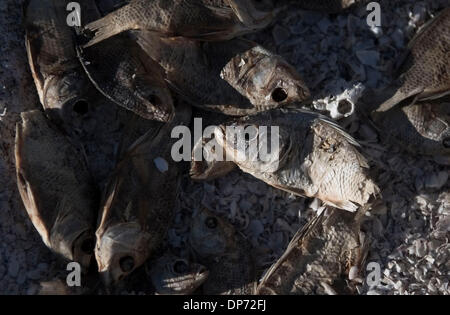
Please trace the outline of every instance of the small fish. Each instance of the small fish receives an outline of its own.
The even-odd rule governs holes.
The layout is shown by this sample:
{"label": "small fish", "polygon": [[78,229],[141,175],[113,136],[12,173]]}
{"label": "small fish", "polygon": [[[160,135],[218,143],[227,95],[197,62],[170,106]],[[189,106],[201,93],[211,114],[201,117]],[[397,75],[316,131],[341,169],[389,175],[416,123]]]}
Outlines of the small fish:
{"label": "small fish", "polygon": [[155,261],[147,262],[148,272],[157,294],[172,295],[188,295],[193,293],[207,280],[209,273],[208,271],[202,264],[194,263],[176,256],[170,253],[166,253]]}
{"label": "small fish", "polygon": [[400,75],[391,87],[382,93],[384,100],[375,111],[374,118],[377,113],[386,111],[403,101],[410,98],[414,98],[412,102],[436,99],[449,94],[450,92],[450,64],[447,62],[450,58],[450,8],[446,8],[438,15],[424,26],[408,45],[408,51],[403,60],[399,68]]}
{"label": "small fish", "polygon": [[82,154],[49,122],[41,111],[34,110],[21,114],[22,122],[17,124],[16,133],[15,153],[18,188],[29,217],[45,243],[51,249],[71,261],[79,262],[82,266],[87,268],[92,257],[95,240],[94,235],[94,228],[97,203],[96,189],[92,181]]}
{"label": "small fish", "polygon": [[[147,30],[167,36],[180,36],[206,40],[214,40],[221,41],[245,34],[267,26],[274,16],[272,11],[258,11],[267,1],[262,2],[255,0],[250,0],[251,4],[240,5],[241,1],[231,0],[227,1],[207,0],[133,0],[128,4],[122,7],[100,19],[85,26],[86,31],[94,32],[94,36],[84,47],[93,45],[119,33],[129,30]],[[251,23],[247,25],[243,23]]]}
{"label": "small fish", "polygon": [[[161,121],[169,121],[173,116],[173,100],[167,85],[164,80],[161,67],[144,53],[136,43],[125,35],[121,35],[109,39],[93,47],[85,49],[77,48],[78,56],[84,69],[94,85],[102,94],[115,103],[147,119],[153,119]],[[100,15],[93,0],[83,0],[84,7],[89,7],[91,12],[96,12],[95,17],[99,19]]]}
{"label": "small fish", "polygon": [[[357,210],[359,206],[363,206],[378,193],[379,189],[367,174],[368,165],[366,160],[357,149],[358,143],[335,123],[319,114],[302,110],[288,109],[278,109],[243,118],[232,123],[215,127],[214,138],[227,154],[227,160],[235,162],[241,170],[254,176],[270,185],[297,195],[318,198],[327,204],[338,208],[353,212]],[[278,127],[278,132],[272,131],[272,127]],[[261,158],[265,146],[266,156]],[[236,141],[236,136],[242,140]]]}
{"label": "small fish", "polygon": [[308,89],[294,68],[278,56],[271,53],[254,43],[243,39],[237,39],[222,43],[198,42],[183,38],[161,38],[149,32],[134,32],[139,44],[149,56],[159,63],[164,68],[166,78],[171,88],[179,95],[194,106],[228,115],[239,116],[256,113],[271,108],[282,106],[288,103],[305,101],[309,98],[310,94]]}
{"label": "small fish", "polygon": [[397,106],[389,110],[379,114],[375,121],[381,132],[393,137],[397,142],[411,152],[427,155],[450,155],[450,102],[439,99],[434,101],[426,101],[406,106]]}
{"label": "small fish", "polygon": [[24,9],[26,48],[31,72],[39,95],[40,101],[49,116],[58,123],[64,122],[68,124],[71,120],[71,114],[75,111],[82,110],[94,89],[86,76],[77,58],[75,46],[76,41],[74,29],[68,26],[66,21],[67,13],[65,1],[55,0],[29,0]]}
{"label": "small fish", "polygon": [[[150,130],[128,147],[119,162],[107,185],[101,205],[100,216],[96,235],[97,239],[95,254],[100,272],[106,284],[111,285],[119,281],[145,262],[148,258],[161,243],[165,236],[172,217],[176,199],[180,165],[174,162],[171,156],[171,149],[174,142],[170,135],[173,128],[178,125],[185,125],[190,122],[190,107],[178,107],[174,121],[161,127]],[[161,168],[157,162],[161,160],[166,163],[167,169]]]}
{"label": "small fish", "polygon": [[260,295],[302,295],[339,293],[344,295],[352,292],[345,282],[348,277],[351,267],[356,266],[360,271],[364,260],[367,248],[360,238],[360,223],[363,211],[359,213],[345,213],[336,209],[330,209],[329,215],[324,211],[317,215],[294,236],[285,252],[277,262],[269,268],[259,284],[256,293]]}
{"label": "small fish", "polygon": [[213,295],[243,295],[254,294],[256,286],[256,278],[255,265],[250,250],[250,246],[246,240],[227,222],[215,215],[206,208],[203,207],[194,214],[189,239],[190,245],[200,262],[208,268],[209,272],[209,276],[203,286],[203,290],[204,294]]}

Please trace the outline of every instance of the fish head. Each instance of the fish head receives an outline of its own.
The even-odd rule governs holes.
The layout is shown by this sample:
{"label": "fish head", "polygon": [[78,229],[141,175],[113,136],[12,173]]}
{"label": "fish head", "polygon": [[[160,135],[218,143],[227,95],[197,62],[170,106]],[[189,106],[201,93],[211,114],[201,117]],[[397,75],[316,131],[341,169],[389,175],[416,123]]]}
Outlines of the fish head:
{"label": "fish head", "polygon": [[174,108],[173,99],[169,89],[164,81],[156,76],[145,74],[141,75],[135,75],[133,82],[134,84],[135,92],[137,96],[144,108],[144,109],[138,113],[145,118],[166,122],[171,121],[174,116],[175,109]]}
{"label": "fish head", "polygon": [[87,77],[77,72],[71,72],[60,76],[54,76],[45,82],[43,97],[44,109],[51,119],[57,122],[67,124],[71,124],[75,121],[81,119],[87,115],[91,108],[90,99],[94,90]]}
{"label": "fish head", "polygon": [[250,50],[242,54],[235,56],[223,69],[220,76],[244,96],[247,97],[254,106],[266,108],[276,108],[291,103],[302,103],[310,100],[311,96],[309,89],[297,71],[281,57],[273,54],[258,45]]}
{"label": "fish head", "polygon": [[233,229],[220,218],[204,207],[200,207],[202,208],[194,212],[189,239],[190,244],[194,251],[201,257],[210,257],[222,255],[228,250],[228,243],[233,236]]}
{"label": "fish head", "polygon": [[162,294],[191,294],[200,286],[204,283],[209,275],[209,271],[201,264],[191,262],[185,259],[170,254],[166,254],[151,265],[150,276],[157,293]]}
{"label": "fish head", "polygon": [[266,123],[257,121],[244,121],[228,125],[223,125],[216,128],[214,133],[217,141],[224,149],[227,161],[232,161],[238,165],[242,170],[251,170],[251,172],[266,173],[273,173],[280,169],[288,156],[291,149],[291,135],[281,126],[276,124],[265,125],[271,120],[267,120]]}
{"label": "fish head", "polygon": [[141,227],[136,223],[124,223],[122,224],[114,225],[110,227],[100,235],[97,233],[97,242],[95,250],[95,254],[98,265],[98,270],[106,285],[112,285],[118,282],[131,273],[145,262],[149,255],[148,243],[150,236],[143,232]]}

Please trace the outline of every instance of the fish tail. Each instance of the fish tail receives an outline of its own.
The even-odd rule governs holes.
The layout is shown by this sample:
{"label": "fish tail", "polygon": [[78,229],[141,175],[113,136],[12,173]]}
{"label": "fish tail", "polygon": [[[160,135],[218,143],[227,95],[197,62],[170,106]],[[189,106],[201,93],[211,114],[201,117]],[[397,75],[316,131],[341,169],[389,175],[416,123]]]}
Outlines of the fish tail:
{"label": "fish tail", "polygon": [[117,19],[117,12],[114,12],[102,18],[90,23],[85,26],[84,31],[86,33],[92,32],[96,34],[82,47],[86,48],[96,44],[104,40],[120,33],[126,29],[126,25],[122,23],[118,23],[114,20]]}

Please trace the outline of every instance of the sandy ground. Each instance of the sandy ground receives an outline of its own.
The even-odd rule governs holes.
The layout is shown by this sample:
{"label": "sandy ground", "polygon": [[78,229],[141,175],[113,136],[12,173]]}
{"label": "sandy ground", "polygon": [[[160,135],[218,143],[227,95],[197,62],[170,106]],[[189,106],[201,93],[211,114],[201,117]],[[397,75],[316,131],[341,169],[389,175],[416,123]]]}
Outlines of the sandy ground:
{"label": "sandy ground", "polygon": [[[381,265],[381,283],[369,287],[365,281],[357,287],[361,294],[449,294],[450,247],[449,241],[450,212],[449,167],[432,158],[411,155],[386,142],[366,122],[351,118],[341,122],[356,138],[364,142],[364,152],[371,162],[373,176],[382,190],[384,203],[372,211],[363,227],[372,238],[367,262],[375,262]],[[342,14],[332,16],[299,10],[293,7],[281,14],[279,19],[265,31],[250,37],[266,47],[280,54],[295,66],[309,85],[317,101],[324,101],[359,83],[368,87],[383,87],[389,83],[393,66],[408,42],[421,26],[442,8],[450,5],[450,1],[423,1],[402,0],[398,1],[380,1],[382,8],[382,29],[371,30],[365,22],[366,8],[356,8]],[[0,4],[0,240],[0,294],[35,294],[40,281],[45,280],[55,271],[63,272],[66,266],[44,246],[26,214],[16,187],[13,155],[15,126],[20,112],[39,107],[37,96],[27,64],[21,22],[21,1],[3,0]],[[292,236],[308,219],[320,205],[317,201],[300,198],[278,191],[239,171],[235,171],[225,177],[208,183],[192,183],[184,177],[176,216],[168,237],[169,244],[180,256],[187,256],[186,238],[193,209],[201,202],[232,222],[251,242],[256,261],[261,272],[272,264],[282,253]]]}

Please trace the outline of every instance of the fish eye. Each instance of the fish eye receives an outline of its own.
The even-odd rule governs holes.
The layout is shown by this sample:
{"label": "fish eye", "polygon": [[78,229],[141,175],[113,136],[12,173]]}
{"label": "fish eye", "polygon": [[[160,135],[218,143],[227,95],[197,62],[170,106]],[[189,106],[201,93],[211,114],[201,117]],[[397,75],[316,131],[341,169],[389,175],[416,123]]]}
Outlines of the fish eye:
{"label": "fish eye", "polygon": [[272,96],[273,101],[277,102],[278,103],[285,101],[288,97],[288,95],[286,91],[282,88],[276,88],[272,93],[271,98]]}
{"label": "fish eye", "polygon": [[133,257],[129,256],[125,256],[120,259],[119,264],[122,271],[126,273],[131,271],[132,270],[133,270],[135,264],[134,259]]}
{"label": "fish eye", "polygon": [[153,94],[150,94],[147,98],[150,103],[154,105],[162,104],[162,102],[159,97]]}
{"label": "fish eye", "polygon": [[450,137],[447,137],[443,139],[442,143],[445,148],[450,148]]}
{"label": "fish eye", "polygon": [[217,227],[218,223],[217,219],[214,217],[208,217],[205,221],[205,225],[210,229],[215,229]]}
{"label": "fish eye", "polygon": [[173,270],[177,273],[179,274],[187,272],[188,268],[188,264],[183,260],[180,260],[176,261],[173,267]]}
{"label": "fish eye", "polygon": [[78,114],[80,115],[84,115],[88,112],[89,108],[89,105],[87,101],[83,100],[78,100],[73,106],[73,111]]}
{"label": "fish eye", "polygon": [[339,101],[337,109],[340,114],[344,115],[350,113],[352,109],[352,105],[348,100],[344,99],[340,101]]}
{"label": "fish eye", "polygon": [[92,254],[94,250],[95,243],[93,239],[91,238],[87,238],[89,239],[84,240],[82,244],[81,245],[81,250],[86,254]]}

